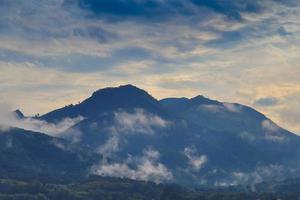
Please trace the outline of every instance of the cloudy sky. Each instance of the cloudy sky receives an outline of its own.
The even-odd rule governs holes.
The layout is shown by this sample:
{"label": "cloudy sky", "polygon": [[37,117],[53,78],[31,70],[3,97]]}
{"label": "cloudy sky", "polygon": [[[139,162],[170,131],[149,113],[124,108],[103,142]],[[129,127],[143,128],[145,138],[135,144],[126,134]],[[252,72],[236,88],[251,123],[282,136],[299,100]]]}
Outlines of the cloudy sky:
{"label": "cloudy sky", "polygon": [[158,99],[170,96],[185,96],[190,97],[200,94],[211,98],[229,102],[237,102],[252,106],[266,114],[280,125],[300,134],[300,0],[140,0],[0,0],[0,102],[10,105],[12,109],[19,108],[27,114],[44,113],[52,109],[83,100],[95,90],[103,87],[131,83],[146,90]]}

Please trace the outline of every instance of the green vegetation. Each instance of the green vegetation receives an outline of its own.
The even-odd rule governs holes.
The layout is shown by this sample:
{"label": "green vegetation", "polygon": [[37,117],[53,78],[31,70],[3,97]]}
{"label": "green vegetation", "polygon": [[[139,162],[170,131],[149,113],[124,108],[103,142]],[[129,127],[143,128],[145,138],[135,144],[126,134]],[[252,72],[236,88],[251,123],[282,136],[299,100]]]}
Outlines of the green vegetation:
{"label": "green vegetation", "polygon": [[67,184],[60,184],[48,183],[37,181],[21,181],[10,179],[0,179],[0,199],[3,200],[103,200],[152,200],[156,199],[171,200],[249,200],[257,199],[264,200],[274,200],[280,197],[280,199],[297,199],[298,195],[294,192],[294,196],[290,194],[286,194],[286,196],[281,196],[280,194],[264,193],[241,192],[237,192],[222,190],[194,190],[181,187],[176,185],[156,184],[151,182],[137,181],[125,179],[102,177],[92,177],[83,181],[78,181]]}

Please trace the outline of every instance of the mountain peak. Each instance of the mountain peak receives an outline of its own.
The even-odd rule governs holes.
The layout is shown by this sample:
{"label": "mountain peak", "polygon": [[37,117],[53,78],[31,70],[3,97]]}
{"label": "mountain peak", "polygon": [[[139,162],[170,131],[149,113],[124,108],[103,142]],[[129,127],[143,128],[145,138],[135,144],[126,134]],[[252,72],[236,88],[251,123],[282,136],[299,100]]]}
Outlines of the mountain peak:
{"label": "mountain peak", "polygon": [[13,114],[18,118],[21,119],[25,117],[23,113],[18,109],[14,111],[13,110]]}
{"label": "mountain peak", "polygon": [[190,99],[190,102],[197,104],[218,104],[221,103],[215,100],[210,99],[202,95],[198,95]]}
{"label": "mountain peak", "polygon": [[111,87],[103,88],[98,90],[93,93],[92,97],[101,94],[101,95],[107,93],[112,93],[117,92],[117,93],[121,92],[128,93],[132,93],[132,92],[136,93],[140,92],[147,93],[147,92],[135,86],[130,84],[125,84],[127,85],[121,85],[118,87]]}
{"label": "mountain peak", "polygon": [[153,97],[145,91],[133,85],[128,84],[126,85],[122,85],[118,87],[109,87],[97,90],[91,96],[75,106],[67,107],[53,111],[42,116],[42,118],[48,121],[58,121],[64,118],[68,117],[70,118],[79,116],[90,117],[96,117],[100,116],[104,113],[117,111],[118,109],[125,110],[131,110],[137,108],[145,109],[150,112],[156,113],[161,111],[161,106],[159,102]]}

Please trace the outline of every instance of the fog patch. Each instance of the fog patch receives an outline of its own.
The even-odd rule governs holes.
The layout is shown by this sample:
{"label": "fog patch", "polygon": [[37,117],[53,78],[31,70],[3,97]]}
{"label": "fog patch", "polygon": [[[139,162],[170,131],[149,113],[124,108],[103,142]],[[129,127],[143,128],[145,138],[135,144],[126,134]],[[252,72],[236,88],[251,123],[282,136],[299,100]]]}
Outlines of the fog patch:
{"label": "fog patch", "polygon": [[224,108],[228,111],[236,113],[240,113],[242,110],[242,106],[237,104],[227,103],[223,103]]}
{"label": "fog patch", "polygon": [[108,140],[101,146],[98,149],[98,153],[99,153],[105,157],[111,157],[114,153],[119,151],[120,149],[120,139],[118,135],[114,133],[112,133],[112,134]]}
{"label": "fog patch", "polygon": [[197,149],[193,146],[189,147],[186,147],[183,152],[184,154],[187,158],[189,163],[194,170],[200,170],[207,161],[208,160],[206,155],[200,155],[197,153]]}
{"label": "fog patch", "polygon": [[258,139],[255,135],[250,133],[246,131],[244,131],[240,133],[239,136],[240,138],[247,141],[252,142]]}
{"label": "fog patch", "polygon": [[264,138],[267,140],[269,140],[275,142],[284,142],[288,139],[282,135],[280,135],[280,126],[279,128],[276,124],[269,120],[263,120],[261,124],[263,129],[264,131],[265,129],[265,134]]}
{"label": "fog patch", "polygon": [[123,111],[115,112],[114,115],[113,124],[107,128],[110,135],[106,142],[98,148],[98,152],[105,157],[110,157],[121,149],[121,144],[126,140],[125,136],[132,134],[141,134],[150,136],[155,134],[155,130],[165,128],[168,126],[168,122],[157,115],[151,114],[153,113],[148,113],[142,109],[134,109],[133,113]]}
{"label": "fog patch", "polygon": [[221,105],[217,105],[205,104],[199,106],[198,108],[199,110],[203,110],[216,113],[228,112],[238,113],[242,112],[242,106],[237,104],[227,103],[222,103]]}
{"label": "fog patch", "polygon": [[286,173],[288,173],[289,169],[287,169],[283,166],[282,165],[270,164],[272,165],[259,166],[257,167],[251,172],[235,171],[231,173],[229,178],[225,180],[219,180],[214,183],[215,186],[224,187],[240,185],[248,186],[249,184],[251,187],[252,191],[255,191],[255,185],[264,181],[277,180],[281,180],[285,178],[286,177]]}
{"label": "fog patch", "polygon": [[127,159],[122,162],[116,162],[110,163],[105,159],[98,165],[92,166],[92,174],[95,174],[105,176],[117,177],[134,179],[136,180],[153,181],[157,183],[165,182],[173,179],[172,173],[163,164],[159,162],[160,153],[152,148],[148,148],[143,151],[143,155],[140,157],[133,157],[129,155]]}
{"label": "fog patch", "polygon": [[223,112],[223,110],[221,106],[217,105],[203,104],[205,105],[200,105],[198,108],[198,110],[202,110],[216,113]]}
{"label": "fog patch", "polygon": [[263,129],[264,129],[269,132],[276,132],[280,130],[278,126],[276,124],[269,120],[263,120],[261,124]]}
{"label": "fog patch", "polygon": [[5,131],[7,131],[11,128],[18,128],[36,132],[44,133],[52,136],[56,136],[63,132],[67,130],[84,119],[81,115],[75,118],[66,118],[61,121],[58,123],[49,123],[45,121],[34,118],[29,117],[21,118],[19,117],[14,113],[10,111],[8,106],[3,104],[0,104],[0,130]]}
{"label": "fog patch", "polygon": [[153,134],[155,128],[165,128],[167,125],[167,121],[156,115],[149,113],[146,112],[142,109],[135,109],[133,113],[125,112],[115,112],[114,115],[115,124],[114,128],[117,129],[116,131],[124,133],[132,133],[134,132],[144,134]]}

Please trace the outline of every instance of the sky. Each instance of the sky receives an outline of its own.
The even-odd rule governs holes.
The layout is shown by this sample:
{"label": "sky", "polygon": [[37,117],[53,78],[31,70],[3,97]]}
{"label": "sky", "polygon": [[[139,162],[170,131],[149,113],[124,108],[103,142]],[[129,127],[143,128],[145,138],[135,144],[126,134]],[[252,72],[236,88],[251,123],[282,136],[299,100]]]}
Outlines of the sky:
{"label": "sky", "polygon": [[300,135],[300,0],[168,0],[17,0],[0,0],[0,103],[13,109],[20,108],[26,115],[41,114],[72,103],[76,103],[90,96],[92,92],[104,87],[121,85],[130,83],[146,90],[157,99],[168,97],[192,97],[200,94],[213,99],[228,102],[236,102],[251,106],[265,114],[278,124]]}

